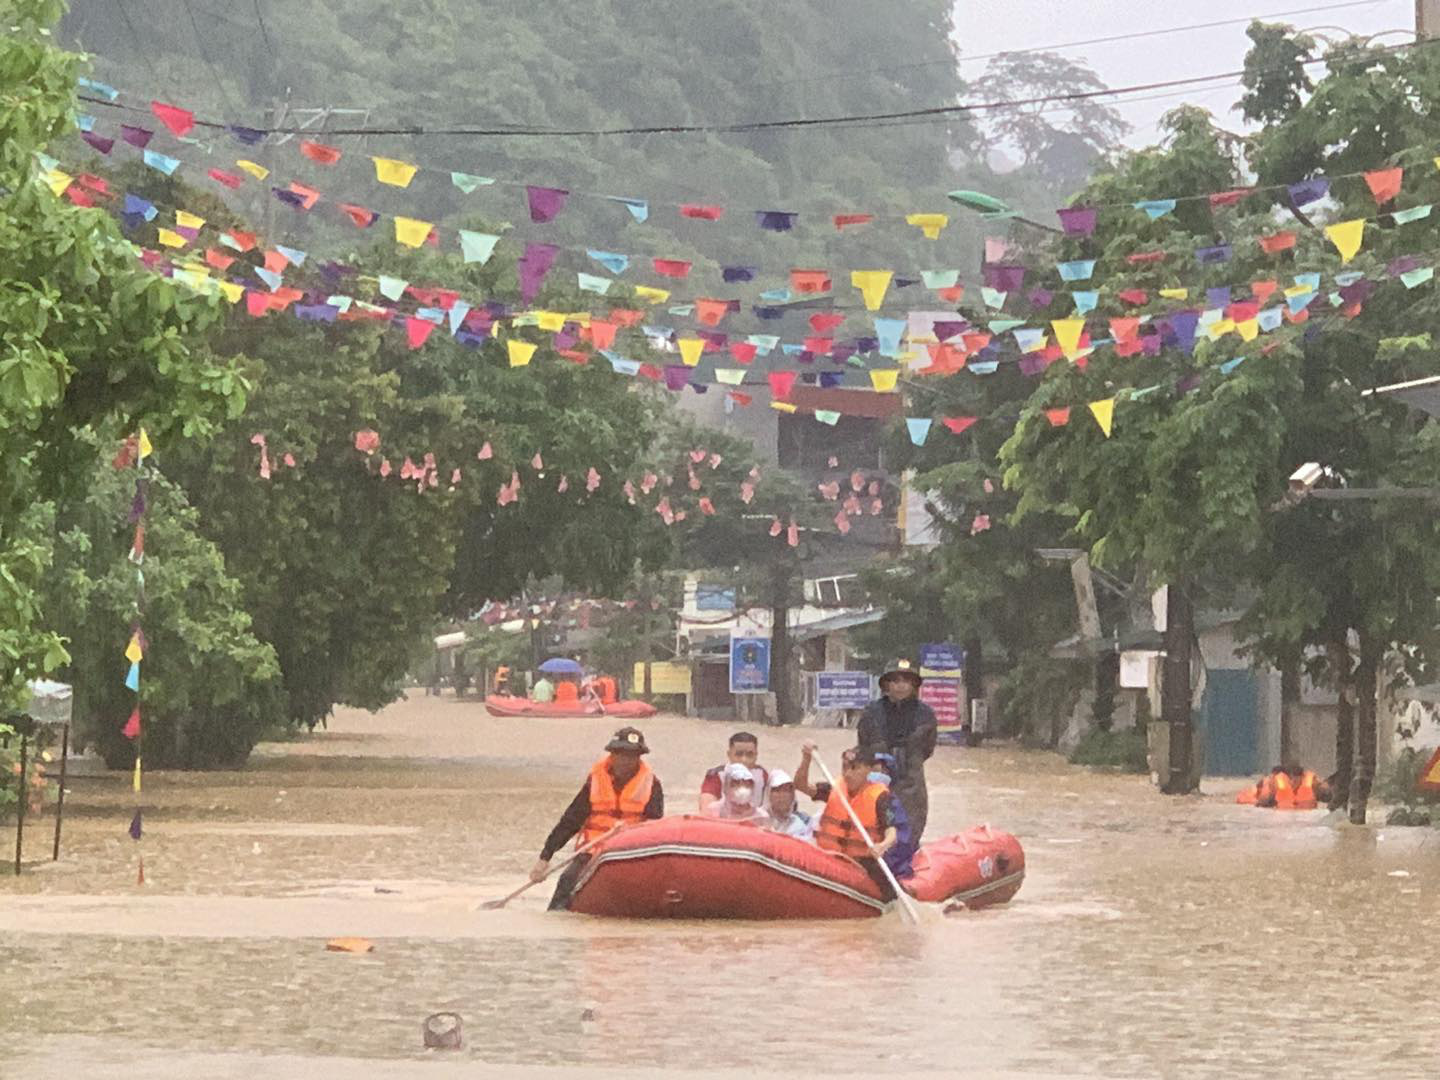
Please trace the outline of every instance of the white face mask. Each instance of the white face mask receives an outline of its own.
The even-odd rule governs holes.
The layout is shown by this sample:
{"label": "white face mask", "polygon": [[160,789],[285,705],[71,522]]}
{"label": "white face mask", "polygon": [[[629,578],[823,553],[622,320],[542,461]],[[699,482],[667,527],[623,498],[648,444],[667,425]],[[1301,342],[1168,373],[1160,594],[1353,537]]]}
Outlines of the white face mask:
{"label": "white face mask", "polygon": [[753,787],[749,785],[742,785],[740,786],[732,787],[729,792],[728,798],[731,803],[741,806],[747,806],[751,804],[753,797]]}

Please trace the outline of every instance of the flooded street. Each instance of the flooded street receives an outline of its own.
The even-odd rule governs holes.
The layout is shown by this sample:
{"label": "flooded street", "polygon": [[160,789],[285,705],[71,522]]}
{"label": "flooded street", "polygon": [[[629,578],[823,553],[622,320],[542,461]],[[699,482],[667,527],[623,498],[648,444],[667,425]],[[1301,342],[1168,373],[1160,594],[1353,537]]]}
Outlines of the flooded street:
{"label": "flooded street", "polygon": [[[136,888],[128,777],[77,778],[67,808],[64,858],[0,880],[0,1035],[26,1076],[245,1077],[473,1075],[479,1062],[507,1068],[489,1075],[648,1075],[671,1070],[733,1076],[868,1073],[986,1076],[1233,1077],[1264,1069],[1388,1078],[1436,1076],[1440,1038],[1414,1007],[1426,998],[1440,926],[1440,838],[1428,830],[1329,828],[1322,813],[1277,815],[1231,804],[1235,783],[1210,782],[1208,797],[1164,799],[1140,777],[1100,775],[1012,746],[940,749],[930,764],[932,838],[983,821],[1017,834],[1027,850],[1028,880],[1010,906],[947,918],[931,910],[918,930],[890,918],[841,924],[629,923],[546,913],[547,884],[496,912],[473,907],[518,885],[614,724],[613,720],[492,720],[479,703],[416,696],[375,716],[346,710],[312,739],[262,746],[242,773],[152,774],[144,794],[146,887]],[[729,726],[663,716],[643,724],[671,812],[692,809],[703,769],[721,760]],[[761,762],[793,769],[802,739],[815,734],[830,763],[850,740],[844,731],[762,730]],[[445,1057],[421,1049],[421,1019],[444,1009],[464,1016],[465,1049]],[[374,939],[370,955],[327,954],[324,940],[346,934]],[[26,837],[31,857],[48,854],[48,814]],[[590,1005],[597,1020],[582,1031],[581,1010]]]}

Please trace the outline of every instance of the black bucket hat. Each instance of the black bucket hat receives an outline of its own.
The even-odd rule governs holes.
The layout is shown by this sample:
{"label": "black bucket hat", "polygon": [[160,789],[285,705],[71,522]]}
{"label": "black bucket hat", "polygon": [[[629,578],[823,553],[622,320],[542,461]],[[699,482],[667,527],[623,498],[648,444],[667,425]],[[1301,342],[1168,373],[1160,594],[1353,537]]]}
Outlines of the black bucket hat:
{"label": "black bucket hat", "polygon": [[898,678],[908,678],[918,687],[923,683],[923,679],[919,672],[908,659],[898,659],[888,666],[878,681],[882,687],[889,681]]}
{"label": "black bucket hat", "polygon": [[604,748],[609,752],[625,752],[641,754],[649,753],[649,749],[645,742],[644,734],[637,728],[629,726],[617,730]]}

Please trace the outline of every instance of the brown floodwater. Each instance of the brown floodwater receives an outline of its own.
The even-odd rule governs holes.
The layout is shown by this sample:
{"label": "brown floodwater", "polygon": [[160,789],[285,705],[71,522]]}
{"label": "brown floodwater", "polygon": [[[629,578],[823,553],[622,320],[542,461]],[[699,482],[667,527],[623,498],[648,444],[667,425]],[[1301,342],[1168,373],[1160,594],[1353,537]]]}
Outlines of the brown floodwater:
{"label": "brown floodwater", "polygon": [[[1004,745],[940,749],[929,766],[932,836],[984,821],[1017,834],[1027,850],[1028,881],[1008,907],[947,917],[928,909],[918,929],[893,917],[842,923],[636,923],[545,913],[546,885],[496,912],[474,906],[519,884],[615,721],[490,719],[478,702],[416,696],[375,716],[346,710],[314,738],[263,746],[238,773],[150,773],[143,796],[145,835],[139,846],[125,836],[133,802],[126,776],[77,776],[68,796],[63,859],[49,863],[49,815],[26,832],[31,862],[22,878],[0,877],[0,1076],[171,1077],[431,1077],[439,1074],[638,1077],[700,1070],[711,1076],[885,1074],[997,1077],[1238,1077],[1265,1070],[1392,1080],[1440,1075],[1433,986],[1440,950],[1440,833],[1331,825],[1323,813],[1277,814],[1231,804],[1238,783],[1211,782],[1204,797],[1165,799],[1140,779],[1072,768],[1055,755]],[[673,812],[693,808],[702,771],[722,758],[728,725],[661,716],[643,724]],[[793,769],[803,737],[816,736],[832,765],[849,738],[845,731],[761,730],[761,762]],[[462,1014],[465,1048],[447,1055],[421,1049],[421,1019],[440,1010]],[[326,953],[324,940],[347,934],[374,940],[368,955]],[[138,853],[144,852],[147,885],[134,884]]]}

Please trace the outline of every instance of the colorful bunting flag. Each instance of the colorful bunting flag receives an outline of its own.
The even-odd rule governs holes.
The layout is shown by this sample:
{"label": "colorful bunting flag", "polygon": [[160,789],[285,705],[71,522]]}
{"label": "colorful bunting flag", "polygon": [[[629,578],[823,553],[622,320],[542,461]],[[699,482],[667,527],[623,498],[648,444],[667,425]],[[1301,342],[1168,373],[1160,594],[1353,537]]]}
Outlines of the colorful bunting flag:
{"label": "colorful bunting flag", "polygon": [[908,434],[912,444],[919,446],[926,442],[933,422],[931,418],[918,418],[906,417],[906,423]]}
{"label": "colorful bunting flag", "polygon": [[565,189],[527,185],[526,189],[527,199],[531,221],[538,223],[547,223],[553,220],[564,208],[569,192]]}
{"label": "colorful bunting flag", "polygon": [[1323,230],[1340,254],[1342,263],[1347,263],[1361,249],[1366,221],[1361,218],[1329,225]]}
{"label": "colorful bunting flag", "polygon": [[948,225],[949,219],[948,214],[936,213],[913,213],[906,216],[907,224],[921,229],[925,238],[933,240],[937,239],[943,229]]}
{"label": "colorful bunting flag", "polygon": [[898,368],[890,368],[888,369],[870,369],[869,376],[873,387],[876,391],[885,392],[894,391],[900,373]]}
{"label": "colorful bunting flag", "polygon": [[682,217],[713,222],[719,220],[724,214],[723,206],[713,205],[683,204],[679,208],[679,212]]}
{"label": "colorful bunting flag", "polygon": [[338,148],[321,144],[310,140],[302,140],[299,144],[299,149],[302,154],[311,160],[326,166],[333,166],[339,161],[343,152]]}
{"label": "colorful bunting flag", "polygon": [[893,272],[886,270],[876,270],[858,271],[851,272],[851,285],[860,291],[867,310],[875,311],[880,308],[893,276]]}
{"label": "colorful bunting flag", "polygon": [[1089,408],[1106,438],[1110,437],[1112,430],[1115,398],[1089,402]]}
{"label": "colorful bunting flag", "polygon": [[401,188],[407,188],[418,171],[418,166],[399,160],[372,156],[377,181],[384,184]]}
{"label": "colorful bunting flag", "polygon": [[396,241],[408,247],[417,248],[425,243],[434,227],[433,223],[401,216],[393,218]]}
{"label": "colorful bunting flag", "polygon": [[507,351],[510,368],[524,366],[529,364],[538,346],[534,343],[512,338],[507,341]]}
{"label": "colorful bunting flag", "polygon": [[463,229],[457,230],[461,247],[463,262],[468,263],[477,263],[484,265],[490,260],[500,237],[496,234],[489,234]]}
{"label": "colorful bunting flag", "polygon": [[1365,172],[1364,179],[1377,205],[1382,206],[1391,201],[1400,193],[1404,171],[1401,166],[1387,169]]}

